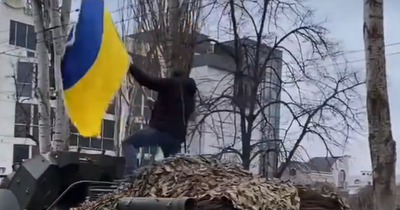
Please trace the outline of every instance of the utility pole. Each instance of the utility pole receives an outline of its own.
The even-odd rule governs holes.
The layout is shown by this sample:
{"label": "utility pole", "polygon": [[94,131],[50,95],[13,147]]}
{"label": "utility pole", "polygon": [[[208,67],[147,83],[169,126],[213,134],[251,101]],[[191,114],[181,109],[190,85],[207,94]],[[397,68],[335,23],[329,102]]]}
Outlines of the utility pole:
{"label": "utility pole", "polygon": [[48,50],[46,45],[43,12],[43,7],[40,0],[33,0],[32,5],[34,21],[34,25],[36,37],[36,56],[38,61],[37,70],[38,86],[35,91],[35,95],[38,101],[39,123],[39,150],[41,154],[43,154],[51,151],[51,127],[50,110],[51,110],[49,98],[49,56]]}
{"label": "utility pole", "polygon": [[[54,61],[54,73],[56,84],[57,96],[56,103],[55,124],[53,142],[53,150],[60,151],[67,150],[67,143],[65,127],[69,124],[66,116],[63,98],[63,90],[61,72],[60,68],[61,66],[61,60],[63,55],[65,51],[65,41],[67,36],[64,32],[67,27],[68,23],[64,23],[64,27],[61,22],[61,17],[59,5],[59,0],[48,0],[50,4],[48,11],[50,15],[50,23],[52,30],[53,37]],[[63,16],[64,21],[69,20],[69,13],[68,8],[64,8],[63,12],[64,18]],[[71,2],[67,3],[64,3],[66,1],[72,1],[70,0],[63,0],[63,5],[71,6]]]}
{"label": "utility pole", "polygon": [[385,52],[384,33],[384,17],[383,0],[364,0],[364,26],[363,24],[366,65],[367,112],[368,116],[369,143],[372,167],[373,171],[373,202],[374,210],[394,210],[396,197],[396,182],[395,178],[396,166],[396,143],[393,138],[391,126],[389,102],[387,85],[386,66]]}

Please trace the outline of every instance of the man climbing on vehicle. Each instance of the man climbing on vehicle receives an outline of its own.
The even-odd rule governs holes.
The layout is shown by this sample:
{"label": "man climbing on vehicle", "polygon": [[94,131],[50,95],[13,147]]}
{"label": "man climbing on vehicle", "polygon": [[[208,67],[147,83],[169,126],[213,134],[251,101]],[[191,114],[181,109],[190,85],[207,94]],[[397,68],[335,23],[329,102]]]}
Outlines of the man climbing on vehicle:
{"label": "man climbing on vehicle", "polygon": [[163,150],[165,158],[180,152],[181,144],[185,142],[187,130],[187,123],[190,116],[194,111],[195,107],[195,94],[197,89],[195,81],[191,78],[185,77],[179,72],[173,72],[171,78],[158,78],[149,76],[132,63],[128,70],[135,80],[142,86],[146,87],[151,90],[158,92],[157,100],[154,102],[151,119],[148,127],[137,132],[127,138],[122,142],[123,154],[125,161],[125,175],[129,177],[138,167],[137,155],[139,147],[158,146]]}

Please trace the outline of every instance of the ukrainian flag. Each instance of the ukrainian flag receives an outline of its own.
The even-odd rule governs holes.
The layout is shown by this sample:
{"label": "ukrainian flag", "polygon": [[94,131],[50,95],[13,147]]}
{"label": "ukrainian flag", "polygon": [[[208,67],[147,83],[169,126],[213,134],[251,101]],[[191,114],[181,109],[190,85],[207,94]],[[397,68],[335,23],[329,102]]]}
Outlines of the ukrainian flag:
{"label": "ukrainian flag", "polygon": [[113,23],[110,12],[105,9],[103,0],[82,0],[80,14],[77,23],[69,35],[65,54],[62,61],[61,68],[63,83],[65,103],[69,117],[82,136],[95,136],[100,134],[102,119],[109,104],[114,94],[119,88],[128,69],[130,61],[128,53],[125,48]]}

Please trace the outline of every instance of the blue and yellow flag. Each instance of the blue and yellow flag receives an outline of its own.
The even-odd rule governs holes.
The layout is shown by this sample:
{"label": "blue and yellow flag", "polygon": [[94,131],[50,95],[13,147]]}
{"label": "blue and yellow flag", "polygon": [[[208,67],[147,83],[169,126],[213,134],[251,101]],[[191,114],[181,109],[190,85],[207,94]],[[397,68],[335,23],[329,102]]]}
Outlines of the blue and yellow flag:
{"label": "blue and yellow flag", "polygon": [[95,136],[100,134],[102,119],[109,104],[114,94],[120,86],[129,66],[129,56],[121,40],[112,20],[111,15],[104,6],[104,0],[82,0],[80,14],[77,23],[70,33],[64,57],[61,66],[65,103],[69,117],[82,136]]}

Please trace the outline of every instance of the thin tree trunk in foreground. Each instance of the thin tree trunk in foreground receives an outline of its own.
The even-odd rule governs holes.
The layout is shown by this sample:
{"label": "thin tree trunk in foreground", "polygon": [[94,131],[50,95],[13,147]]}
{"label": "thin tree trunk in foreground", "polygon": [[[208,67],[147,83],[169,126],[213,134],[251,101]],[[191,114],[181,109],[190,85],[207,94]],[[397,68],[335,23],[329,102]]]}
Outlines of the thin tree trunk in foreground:
{"label": "thin tree trunk in foreground", "polygon": [[369,135],[369,142],[373,173],[373,188],[374,210],[394,210],[396,197],[395,184],[396,143],[393,139],[391,128],[386,72],[385,47],[384,41],[383,0],[364,0],[364,27],[363,27],[366,58],[366,71],[367,107]]}
{"label": "thin tree trunk in foreground", "polygon": [[36,47],[36,56],[38,60],[37,70],[38,86],[35,95],[38,101],[39,123],[39,147],[40,155],[51,151],[51,125],[50,114],[49,87],[49,63],[48,50],[46,46],[43,15],[42,6],[40,0],[33,0],[32,3],[33,10],[34,24],[37,42]]}
{"label": "thin tree trunk in foreground", "polygon": [[56,84],[57,94],[56,104],[55,123],[53,143],[53,150],[58,151],[63,151],[68,149],[67,144],[66,133],[65,129],[68,125],[68,121],[66,117],[65,109],[63,99],[61,72],[60,68],[61,66],[61,59],[63,55],[65,47],[65,38],[64,29],[61,23],[61,15],[59,11],[59,0],[49,0],[51,5],[49,9],[51,27],[52,27],[54,54],[55,52],[54,61],[54,72]]}

